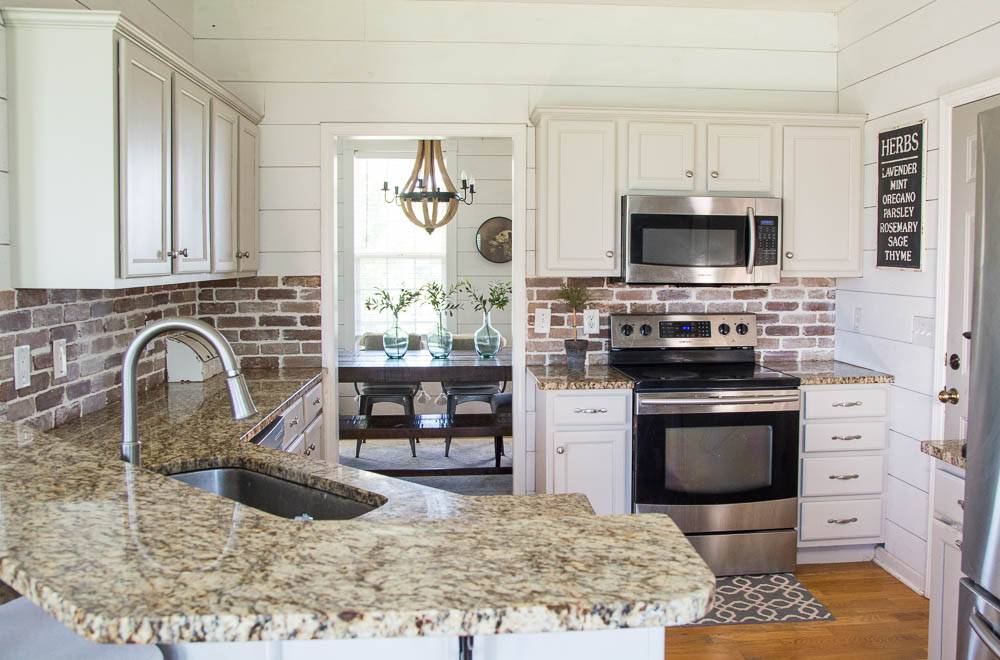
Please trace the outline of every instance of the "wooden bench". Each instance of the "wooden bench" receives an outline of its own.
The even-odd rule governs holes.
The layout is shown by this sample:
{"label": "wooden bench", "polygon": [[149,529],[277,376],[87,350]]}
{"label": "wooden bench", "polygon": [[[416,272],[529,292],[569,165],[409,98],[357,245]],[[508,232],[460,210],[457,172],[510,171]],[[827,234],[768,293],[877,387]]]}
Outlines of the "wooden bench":
{"label": "wooden bench", "polygon": [[495,466],[478,468],[384,469],[372,471],[389,476],[446,476],[512,474],[512,468],[500,466],[503,447],[503,436],[512,436],[512,419],[509,413],[492,414],[420,414],[412,416],[402,415],[342,415],[339,419],[339,437],[343,440],[393,439],[494,437]]}

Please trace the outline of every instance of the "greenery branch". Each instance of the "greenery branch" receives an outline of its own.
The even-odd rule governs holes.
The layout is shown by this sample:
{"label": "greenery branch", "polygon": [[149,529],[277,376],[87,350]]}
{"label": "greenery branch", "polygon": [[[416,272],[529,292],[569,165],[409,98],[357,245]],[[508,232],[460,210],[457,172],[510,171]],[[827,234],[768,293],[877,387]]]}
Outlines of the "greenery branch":
{"label": "greenery branch", "polygon": [[512,285],[510,281],[493,281],[488,286],[488,290],[484,293],[477,290],[467,278],[457,284],[457,289],[468,295],[474,309],[484,313],[488,313],[495,309],[503,310],[510,304],[512,292]]}
{"label": "greenery branch", "polygon": [[433,309],[437,312],[451,316],[455,310],[461,309],[462,305],[457,299],[457,295],[461,290],[461,283],[454,285],[450,288],[446,288],[438,282],[428,282],[421,290],[424,301]]}
{"label": "greenery branch", "polygon": [[394,318],[398,318],[399,314],[414,304],[419,298],[421,293],[420,289],[413,290],[405,288],[400,289],[398,297],[394,298],[387,289],[376,288],[374,294],[365,300],[364,306],[366,310],[384,312],[390,312]]}
{"label": "greenery branch", "polygon": [[571,309],[573,316],[574,334],[574,338],[579,340],[579,334],[580,326],[577,321],[579,313],[586,309],[588,304],[592,301],[590,291],[585,287],[564,283],[560,287],[556,295],[557,299],[563,301]]}

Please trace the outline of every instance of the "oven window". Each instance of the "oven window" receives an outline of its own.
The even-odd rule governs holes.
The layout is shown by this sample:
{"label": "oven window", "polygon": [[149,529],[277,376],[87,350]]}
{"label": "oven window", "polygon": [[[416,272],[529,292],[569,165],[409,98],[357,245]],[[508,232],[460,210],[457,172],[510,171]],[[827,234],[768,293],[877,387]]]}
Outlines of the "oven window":
{"label": "oven window", "polygon": [[737,267],[746,265],[746,239],[747,219],[742,216],[672,214],[668,215],[633,214],[631,218],[631,262],[638,264],[686,267]]}
{"label": "oven window", "polygon": [[772,485],[772,430],[770,426],[708,427],[667,429],[665,433],[664,485],[667,490],[695,495],[719,495],[758,490]]}

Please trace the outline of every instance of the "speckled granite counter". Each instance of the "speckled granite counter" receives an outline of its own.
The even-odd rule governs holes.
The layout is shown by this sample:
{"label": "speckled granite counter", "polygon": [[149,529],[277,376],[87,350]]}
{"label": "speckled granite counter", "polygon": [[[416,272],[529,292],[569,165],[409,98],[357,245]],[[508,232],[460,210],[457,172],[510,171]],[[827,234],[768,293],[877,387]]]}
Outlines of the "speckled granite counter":
{"label": "speckled granite counter", "polygon": [[823,361],[789,362],[785,361],[763,362],[763,366],[801,379],[801,385],[834,385],[877,384],[894,383],[894,377],[890,375],[842,362],[829,360]]}
{"label": "speckled granite counter", "polygon": [[[222,381],[170,386],[155,390],[141,402],[139,418],[145,468],[132,467],[118,460],[119,423],[117,410],[105,410],[47,434],[0,423],[0,578],[76,632],[94,641],[151,643],[484,634],[660,626],[687,623],[702,617],[712,600],[715,578],[667,516],[593,516],[584,496],[466,497],[298,455],[282,454],[235,440],[265,420],[231,421]],[[243,467],[322,488],[381,507],[355,520],[299,522],[276,517],[201,491],[159,474],[218,466]],[[312,381],[314,374],[249,373],[248,384],[260,410],[270,410]]]}
{"label": "speckled granite counter", "polygon": [[962,450],[966,443],[962,440],[944,440],[940,441],[921,441],[921,451],[940,461],[961,469],[966,469],[967,463],[966,457],[962,455]]}
{"label": "speckled granite counter", "polygon": [[584,372],[570,372],[565,365],[550,365],[546,366],[528,366],[528,372],[534,377],[540,390],[588,390],[611,389],[632,389],[634,384],[628,376],[607,365],[595,365],[586,367]]}

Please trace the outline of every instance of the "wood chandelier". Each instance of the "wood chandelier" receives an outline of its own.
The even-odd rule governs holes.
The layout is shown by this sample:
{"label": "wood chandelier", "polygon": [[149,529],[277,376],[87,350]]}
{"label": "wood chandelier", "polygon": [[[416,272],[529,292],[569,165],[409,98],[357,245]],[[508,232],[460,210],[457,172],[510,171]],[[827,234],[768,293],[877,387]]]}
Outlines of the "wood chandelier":
{"label": "wood chandelier", "polygon": [[447,171],[440,140],[419,140],[414,166],[401,192],[397,185],[392,198],[388,198],[389,186],[388,181],[383,182],[383,196],[386,203],[398,203],[407,219],[430,234],[436,229],[449,223],[457,213],[460,202],[472,205],[475,192],[475,179],[468,180],[463,171],[461,179],[461,195],[457,190]]}

